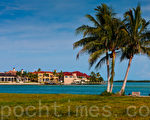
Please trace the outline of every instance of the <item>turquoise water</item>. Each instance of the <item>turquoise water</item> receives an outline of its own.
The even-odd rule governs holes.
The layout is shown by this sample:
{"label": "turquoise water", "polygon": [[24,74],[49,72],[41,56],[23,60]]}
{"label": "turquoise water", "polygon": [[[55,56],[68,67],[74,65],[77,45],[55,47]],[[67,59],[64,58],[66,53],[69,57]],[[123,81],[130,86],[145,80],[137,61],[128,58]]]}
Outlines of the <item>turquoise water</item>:
{"label": "turquoise water", "polygon": [[[52,85],[54,86],[46,85],[0,85],[0,93],[16,93],[33,94],[87,94],[92,95],[99,94],[104,91],[105,91],[107,86],[105,85],[73,85],[63,86],[65,85],[59,86]],[[125,93],[128,94],[133,92],[133,91],[137,92],[141,92],[141,96],[142,95],[148,96],[150,93],[150,83],[144,83],[138,82],[134,83],[130,82],[131,83],[127,83],[127,85]],[[122,83],[116,82],[114,84],[114,91],[112,92],[116,92],[119,91],[122,85]]]}

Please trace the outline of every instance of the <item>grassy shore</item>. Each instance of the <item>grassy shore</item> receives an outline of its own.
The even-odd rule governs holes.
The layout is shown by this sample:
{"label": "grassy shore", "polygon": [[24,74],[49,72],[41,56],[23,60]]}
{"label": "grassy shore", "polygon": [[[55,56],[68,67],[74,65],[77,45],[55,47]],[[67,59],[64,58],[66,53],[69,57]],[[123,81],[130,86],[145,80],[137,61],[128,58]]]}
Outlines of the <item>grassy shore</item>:
{"label": "grassy shore", "polygon": [[[150,109],[150,98],[148,97],[141,98],[135,97],[122,97],[112,96],[110,97],[94,95],[75,95],[53,94],[40,94],[42,95],[36,94],[0,94],[0,104],[1,108],[0,115],[0,119],[15,120],[17,119],[22,120],[28,120],[26,119],[34,120],[45,120],[56,119],[61,120],[59,119],[66,120],[99,120],[125,120],[129,119],[134,120],[145,119],[145,120],[150,118],[150,114],[148,110]],[[127,107],[129,110],[129,116],[127,113]],[[135,117],[130,117],[130,115],[132,115]],[[147,117],[143,117],[144,114]],[[137,114],[134,116],[135,112]]]}

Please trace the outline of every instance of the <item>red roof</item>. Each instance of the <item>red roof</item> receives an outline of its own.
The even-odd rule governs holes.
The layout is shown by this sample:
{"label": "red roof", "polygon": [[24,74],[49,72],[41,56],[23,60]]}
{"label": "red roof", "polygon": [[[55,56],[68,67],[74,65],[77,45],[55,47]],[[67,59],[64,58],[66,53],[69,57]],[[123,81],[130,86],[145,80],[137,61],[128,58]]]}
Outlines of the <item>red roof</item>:
{"label": "red roof", "polygon": [[66,76],[72,76],[72,72],[64,72],[62,73]]}
{"label": "red roof", "polygon": [[[73,76],[74,72],[78,77],[84,77],[88,78],[91,77],[86,74],[87,73],[82,73],[79,71],[75,71],[73,72],[63,72],[64,76]],[[46,71],[42,71],[38,72],[30,72],[34,74],[43,73],[52,73],[54,72]]]}
{"label": "red roof", "polygon": [[86,78],[90,77],[85,73],[82,73],[78,71],[74,71],[74,72],[64,72],[62,73],[66,76],[73,76],[74,73],[79,77],[88,77]]}
{"label": "red roof", "polygon": [[5,73],[7,74],[16,75],[17,71],[9,71],[7,72]]}

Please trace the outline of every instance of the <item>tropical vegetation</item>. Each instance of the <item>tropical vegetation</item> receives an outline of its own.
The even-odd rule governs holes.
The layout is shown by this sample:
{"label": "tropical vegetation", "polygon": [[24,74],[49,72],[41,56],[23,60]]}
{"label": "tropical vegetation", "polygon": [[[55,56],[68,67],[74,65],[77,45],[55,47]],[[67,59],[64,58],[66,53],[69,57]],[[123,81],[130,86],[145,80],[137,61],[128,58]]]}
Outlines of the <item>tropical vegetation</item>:
{"label": "tropical vegetation", "polygon": [[122,94],[125,90],[125,88],[129,71],[133,57],[138,54],[145,54],[149,56],[150,56],[150,30],[148,28],[150,21],[147,22],[143,17],[142,19],[141,11],[141,7],[138,5],[136,9],[131,10],[127,11],[124,15],[124,24],[121,28],[121,30],[125,33],[126,37],[126,41],[124,47],[122,47],[122,50],[121,61],[125,59],[129,59],[129,61],[127,69],[124,80],[123,85],[119,93]]}
{"label": "tropical vegetation", "polygon": [[[83,47],[82,48],[79,52],[78,51],[77,58],[84,53],[88,53],[89,55],[89,62],[90,68],[96,63],[95,69],[97,69],[101,67],[105,62],[107,66],[107,92],[113,93],[112,92],[113,88],[113,84],[115,73],[115,59],[121,54],[120,60],[129,59],[129,62],[127,70],[122,88],[119,93],[120,95],[124,93],[130,66],[134,55],[141,54],[145,54],[149,56],[150,56],[150,33],[148,28],[149,22],[148,22],[143,18],[142,18],[140,5],[138,5],[136,9],[130,10],[124,13],[124,20],[122,20],[116,17],[116,15],[110,7],[105,4],[102,4],[95,9],[95,17],[94,17],[90,15],[86,15],[86,16],[93,24],[93,26],[85,25],[83,25],[77,28],[76,31],[77,34],[83,34],[83,38],[73,44],[73,48]],[[111,62],[111,66],[110,68],[110,64]]]}
{"label": "tropical vegetation", "polygon": [[100,73],[91,72],[89,80],[92,82],[103,82],[104,80],[102,76],[101,77]]}
{"label": "tropical vegetation", "polygon": [[27,81],[36,82],[38,81],[38,76],[35,74],[30,73],[32,72],[23,71],[25,72],[19,71],[17,71],[16,75],[18,80],[21,81],[25,81],[23,82]]}

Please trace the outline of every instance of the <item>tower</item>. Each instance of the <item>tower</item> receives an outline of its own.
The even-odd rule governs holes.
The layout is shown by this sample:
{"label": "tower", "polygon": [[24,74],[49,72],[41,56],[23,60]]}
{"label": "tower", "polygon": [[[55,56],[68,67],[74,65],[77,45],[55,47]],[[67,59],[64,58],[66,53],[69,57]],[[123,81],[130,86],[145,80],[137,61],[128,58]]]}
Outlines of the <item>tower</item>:
{"label": "tower", "polygon": [[13,68],[13,71],[15,71],[15,68]]}
{"label": "tower", "polygon": [[22,68],[21,70],[21,74],[23,74],[24,70]]}

